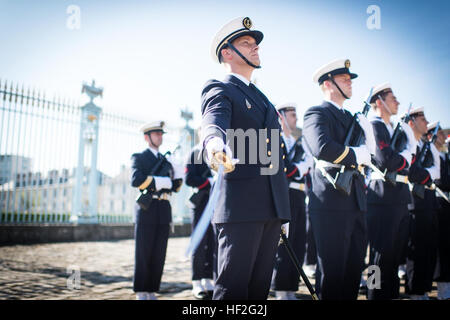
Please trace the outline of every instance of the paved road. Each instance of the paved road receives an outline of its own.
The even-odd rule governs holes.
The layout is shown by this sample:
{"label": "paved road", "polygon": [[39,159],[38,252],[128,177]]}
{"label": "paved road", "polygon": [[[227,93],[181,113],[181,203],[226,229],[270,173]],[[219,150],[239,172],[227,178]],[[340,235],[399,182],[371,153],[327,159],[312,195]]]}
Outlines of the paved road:
{"label": "paved road", "polygon": [[[32,245],[21,245],[0,247],[0,299],[115,299],[127,300],[135,298],[132,288],[132,282],[134,259],[134,240],[124,240],[120,241],[92,242],[61,243]],[[165,267],[160,291],[157,295],[159,299],[179,299],[188,300],[193,299],[191,294],[190,269],[190,261],[182,256],[190,238],[170,238],[169,242]],[[302,299],[310,299],[306,287],[302,284],[297,294]],[[360,299],[365,299],[364,295],[360,295]],[[436,296],[435,289],[431,296]]]}

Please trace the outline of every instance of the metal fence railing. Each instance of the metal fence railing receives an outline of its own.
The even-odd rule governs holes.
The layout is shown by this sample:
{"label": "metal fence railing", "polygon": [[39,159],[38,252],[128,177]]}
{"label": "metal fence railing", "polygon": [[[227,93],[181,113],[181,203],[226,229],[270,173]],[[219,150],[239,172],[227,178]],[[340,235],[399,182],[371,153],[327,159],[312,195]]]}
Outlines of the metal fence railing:
{"label": "metal fence railing", "polygon": [[[133,221],[135,201],[138,191],[130,186],[130,157],[132,153],[141,151],[146,147],[139,128],[144,122],[127,118],[119,115],[101,112],[99,116],[98,149],[89,148],[90,144],[86,142],[85,160],[80,171],[79,152],[80,139],[93,139],[80,134],[82,110],[78,102],[57,97],[48,98],[44,92],[35,90],[26,89],[10,82],[0,80],[0,223],[16,224],[31,223],[74,223],[74,207],[86,210],[89,200],[89,179],[94,180],[90,174],[90,158],[93,152],[97,152],[96,197],[96,223],[129,223]],[[184,221],[189,212],[185,204],[188,191],[184,186],[181,193],[173,198],[174,221]],[[169,128],[164,144],[170,149],[186,138],[182,128]],[[79,186],[82,196],[77,198],[74,194],[77,184],[77,168],[83,175]],[[183,160],[191,146],[183,146],[183,153],[178,157]],[[73,201],[82,202],[77,204]]]}

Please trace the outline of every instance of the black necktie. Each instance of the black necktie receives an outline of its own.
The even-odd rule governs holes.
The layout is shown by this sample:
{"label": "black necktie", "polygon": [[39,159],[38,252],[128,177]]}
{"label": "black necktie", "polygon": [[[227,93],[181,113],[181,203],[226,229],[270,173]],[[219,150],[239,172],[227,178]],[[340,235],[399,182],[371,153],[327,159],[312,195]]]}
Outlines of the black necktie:
{"label": "black necktie", "polygon": [[263,103],[266,108],[268,107],[266,103],[266,98],[262,92],[252,83],[250,83],[249,86],[261,99]]}

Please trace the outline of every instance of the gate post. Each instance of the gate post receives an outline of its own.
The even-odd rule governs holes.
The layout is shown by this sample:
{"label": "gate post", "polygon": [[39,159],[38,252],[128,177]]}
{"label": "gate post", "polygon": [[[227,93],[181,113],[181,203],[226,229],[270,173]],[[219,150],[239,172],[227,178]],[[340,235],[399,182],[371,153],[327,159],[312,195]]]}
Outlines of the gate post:
{"label": "gate post", "polygon": [[[91,86],[83,83],[82,92],[90,97],[90,101],[82,107],[80,127],[78,161],[78,165],[76,171],[76,180],[74,188],[74,194],[71,221],[81,223],[98,223],[97,210],[97,191],[99,180],[97,169],[98,136],[99,126],[99,120],[102,109],[94,104],[93,100],[98,96],[102,97],[103,88],[96,88],[94,79]],[[90,153],[86,153],[90,156],[90,162],[89,175],[86,182],[84,178],[87,173],[85,169],[84,159],[86,149],[90,149]],[[89,182],[88,193],[88,198],[84,197],[84,186]]]}

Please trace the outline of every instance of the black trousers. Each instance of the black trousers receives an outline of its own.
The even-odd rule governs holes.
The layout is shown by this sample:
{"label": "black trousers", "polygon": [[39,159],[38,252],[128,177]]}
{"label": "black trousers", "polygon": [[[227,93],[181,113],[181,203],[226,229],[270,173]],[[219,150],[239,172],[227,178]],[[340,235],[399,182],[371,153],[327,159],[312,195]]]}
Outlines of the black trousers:
{"label": "black trousers", "polygon": [[312,229],[311,221],[310,216],[308,212],[308,210],[306,210],[307,216],[307,223],[306,227],[307,231],[306,240],[306,249],[305,260],[305,264],[309,265],[313,265],[317,264],[317,253],[314,236]]}
{"label": "black trousers", "polygon": [[369,260],[369,265],[375,265],[379,267],[381,272],[381,285],[380,289],[368,289],[367,296],[369,300],[386,300],[395,299],[399,297],[400,282],[398,276],[398,268],[405,253],[407,246],[409,234],[409,213],[407,204],[387,205],[381,205],[370,203],[368,204],[367,221],[370,251]]}
{"label": "black trousers", "polygon": [[[305,200],[305,195],[302,191],[290,189],[289,191],[291,215],[291,220],[289,224],[289,230],[288,239],[301,265],[303,264],[305,254],[306,242],[306,223]],[[272,277],[272,289],[279,291],[297,291],[300,279],[300,277],[284,245],[278,247],[275,265]]]}
{"label": "black trousers", "polygon": [[436,280],[440,282],[450,282],[450,205],[447,201],[442,198],[438,197],[437,199],[439,203],[439,208],[437,212],[438,222],[438,269],[437,276]]}
{"label": "black trousers", "polygon": [[280,236],[281,221],[277,219],[264,222],[248,222],[226,223],[216,224],[218,235],[218,275],[215,286],[213,297],[214,300],[266,300],[269,292],[276,252]]}
{"label": "black trousers", "polygon": [[[191,259],[192,265],[192,280],[213,279],[215,273],[214,269],[216,264],[214,260],[217,256],[215,252],[217,249],[217,243],[214,230],[212,224],[210,224],[204,236],[199,245],[193,254]],[[196,226],[200,219],[208,200],[208,197],[204,197],[206,198],[196,207],[192,211],[192,229],[194,230]]]}
{"label": "black trousers", "polygon": [[135,263],[133,285],[134,292],[155,292],[159,291],[160,284],[164,266],[170,225],[167,223],[159,224],[159,216],[166,216],[171,214],[171,209],[169,201],[163,200],[153,200],[148,211],[138,211],[136,218],[135,233]]}
{"label": "black trousers", "polygon": [[322,300],[357,300],[361,275],[364,265],[364,261],[367,246],[366,223],[364,213],[360,211],[315,211],[311,210],[310,213],[318,254],[318,267],[316,271],[316,290]]}
{"label": "black trousers", "polygon": [[431,208],[428,210],[415,210],[411,211],[411,229],[410,242],[408,250],[408,254],[406,263],[407,267],[407,294],[423,295],[427,292],[431,291],[437,256],[437,250],[438,242],[437,235],[438,231],[436,211]]}

